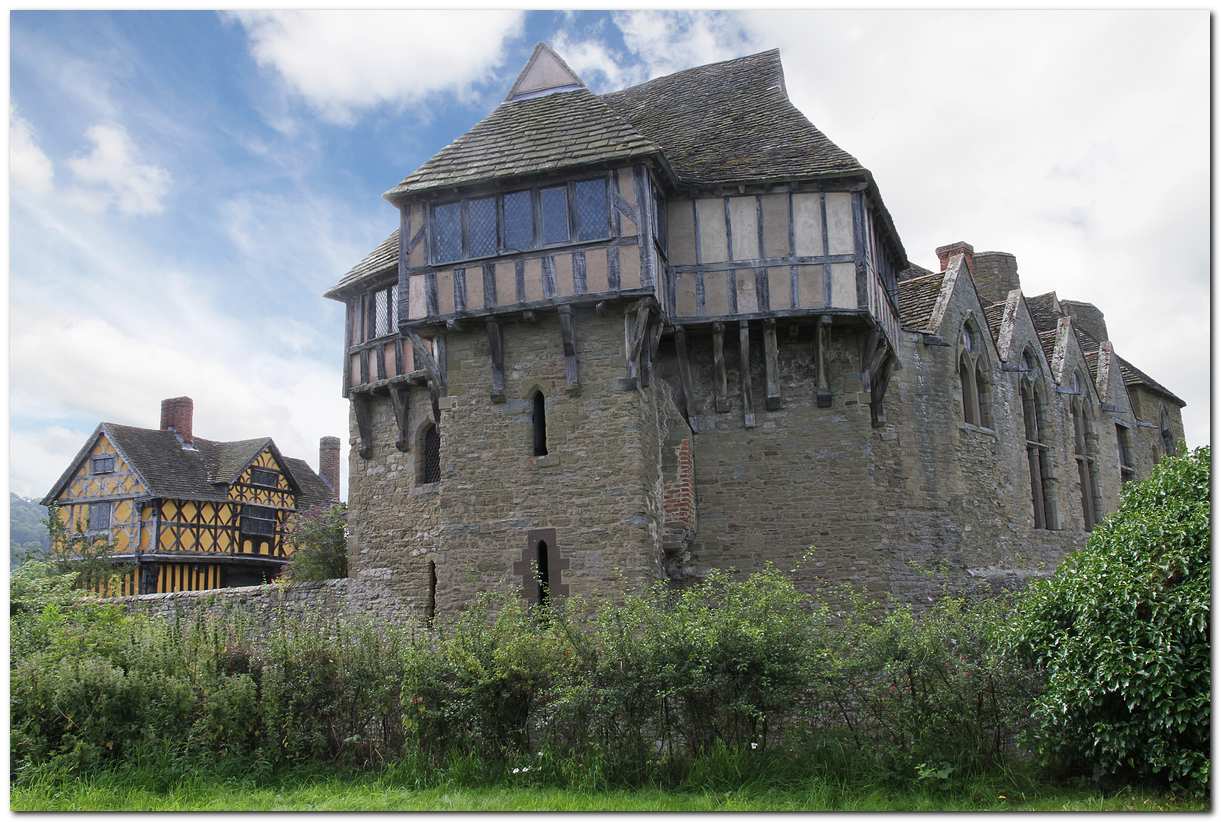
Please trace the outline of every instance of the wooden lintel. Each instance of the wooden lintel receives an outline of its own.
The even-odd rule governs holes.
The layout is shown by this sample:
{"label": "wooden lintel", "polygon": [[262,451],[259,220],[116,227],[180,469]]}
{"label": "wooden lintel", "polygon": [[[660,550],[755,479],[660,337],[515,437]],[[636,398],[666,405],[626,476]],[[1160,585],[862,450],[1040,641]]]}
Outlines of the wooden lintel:
{"label": "wooden lintel", "polygon": [[714,379],[714,409],[719,413],[728,412],[727,377],[724,359],[724,324],[718,322],[713,325],[713,357],[715,374]]}
{"label": "wooden lintel", "polygon": [[372,395],[365,393],[353,395],[351,399],[355,413],[360,441],[358,453],[362,459],[369,459],[372,453]]}
{"label": "wooden lintel", "polygon": [[740,381],[743,404],[743,418],[744,426],[749,429],[755,427],[755,419],[751,387],[750,350],[750,342],[749,323],[742,320],[739,324],[739,363]]}
{"label": "wooden lintel", "polygon": [[502,403],[506,401],[505,388],[503,347],[503,334],[499,322],[494,318],[488,318],[485,324],[490,354],[492,381],[490,396],[493,403]]}
{"label": "wooden lintel", "polygon": [[817,327],[816,352],[817,361],[816,365],[817,377],[816,406],[820,408],[829,408],[832,404],[832,395],[829,384],[829,376],[827,370],[827,354],[830,338],[830,326],[829,317],[824,317]]}
{"label": "wooden lintel", "polygon": [[557,309],[559,314],[565,363],[566,392],[570,394],[579,393],[580,388],[577,357],[576,350],[575,327],[572,309],[570,305],[562,305]]}
{"label": "wooden lintel", "polygon": [[782,404],[780,394],[778,360],[778,345],[775,319],[769,319],[764,322],[764,336],[766,387],[766,395],[765,406],[768,411],[775,411],[780,409]]}
{"label": "wooden lintel", "polygon": [[406,452],[410,450],[410,417],[409,413],[410,403],[409,386],[405,383],[400,383],[391,387],[389,391],[396,423],[398,435],[396,441],[396,448],[401,451]]}
{"label": "wooden lintel", "polygon": [[675,329],[674,337],[683,398],[684,411],[688,419],[695,414],[695,398],[688,354],[686,332],[684,327],[680,326]]}

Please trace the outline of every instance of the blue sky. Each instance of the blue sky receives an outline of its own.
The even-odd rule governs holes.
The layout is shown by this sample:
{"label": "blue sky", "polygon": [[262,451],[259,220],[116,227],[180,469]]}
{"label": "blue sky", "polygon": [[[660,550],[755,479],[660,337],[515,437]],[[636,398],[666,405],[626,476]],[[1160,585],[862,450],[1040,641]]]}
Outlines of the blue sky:
{"label": "blue sky", "polygon": [[197,434],[218,439],[271,435],[285,452],[316,463],[318,436],[347,433],[347,409],[340,388],[341,306],[319,295],[394,228],[394,211],[379,195],[496,106],[538,40],[549,40],[595,91],[608,90],[701,63],[780,46],[791,98],[830,137],[872,169],[914,263],[933,265],[935,246],[956,240],[1017,254],[1025,291],[1093,301],[1105,311],[1117,350],[1187,399],[1188,437],[1194,445],[1208,441],[1209,145],[1207,12],[955,12],[587,13],[488,11],[474,12],[13,13],[11,19],[10,154],[10,380],[12,488],[23,495],[42,495],[99,420],[155,426],[160,398],[185,394],[194,397]]}

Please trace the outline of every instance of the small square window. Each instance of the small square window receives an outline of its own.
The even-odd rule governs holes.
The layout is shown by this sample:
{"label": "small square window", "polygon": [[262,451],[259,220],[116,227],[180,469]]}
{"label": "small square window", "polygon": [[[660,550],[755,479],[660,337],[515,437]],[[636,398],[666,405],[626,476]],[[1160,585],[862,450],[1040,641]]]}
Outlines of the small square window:
{"label": "small square window", "polygon": [[497,233],[496,200],[494,197],[467,201],[467,257],[479,257],[495,255],[497,251]]}
{"label": "small square window", "polygon": [[88,529],[92,532],[109,530],[111,518],[111,503],[94,503],[89,505],[89,516]]}
{"label": "small square window", "polygon": [[434,262],[441,263],[458,259],[461,255],[462,244],[461,219],[461,203],[456,202],[447,204],[434,206],[432,210],[432,245]]}
{"label": "small square window", "polygon": [[115,459],[111,456],[101,457],[93,458],[92,463],[92,473],[95,475],[112,473],[115,469]]}
{"label": "small square window", "polygon": [[279,474],[276,471],[262,468],[251,468],[250,480],[252,484],[270,487],[277,487]]}
{"label": "small square window", "polygon": [[521,191],[507,194],[503,197],[504,242],[507,251],[520,251],[532,248],[534,244],[533,200],[530,191]]}
{"label": "small square window", "polygon": [[556,187],[541,190],[542,244],[552,244],[568,242],[570,238],[568,220],[567,187]]}
{"label": "small square window", "polygon": [[607,197],[607,187],[605,178],[577,181],[573,187],[573,221],[576,241],[603,239],[609,236],[609,207]]}

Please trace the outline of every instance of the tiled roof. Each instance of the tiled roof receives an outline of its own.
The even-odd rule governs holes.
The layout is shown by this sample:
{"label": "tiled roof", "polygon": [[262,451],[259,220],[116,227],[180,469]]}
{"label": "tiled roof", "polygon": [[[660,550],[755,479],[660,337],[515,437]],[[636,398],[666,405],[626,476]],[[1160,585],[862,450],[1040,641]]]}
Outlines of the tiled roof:
{"label": "tiled roof", "polygon": [[984,315],[994,342],[999,340],[1000,327],[1006,304],[1005,300],[984,307]]}
{"label": "tiled roof", "polygon": [[1055,309],[1057,298],[1054,291],[1038,295],[1025,297],[1025,301],[1035,327],[1038,332],[1054,331],[1062,314]]}
{"label": "tiled roof", "polygon": [[908,330],[930,332],[934,330],[928,328],[944,279],[944,272],[938,272],[898,281],[898,298],[900,321],[903,327]]}
{"label": "tiled roof", "polygon": [[[99,428],[121,453],[144,482],[149,497],[218,501],[228,500],[227,488],[258,453],[268,446],[279,456],[273,441],[267,437],[231,442],[215,441],[195,437],[192,450],[184,448],[174,432],[108,423],[102,423]],[[316,492],[312,483],[323,483],[304,461],[282,458],[289,469],[289,481],[304,497],[312,497]],[[48,495],[47,500],[57,495],[70,478],[93,441],[93,437],[70,464]]]}
{"label": "tiled roof", "polygon": [[618,161],[660,153],[659,146],[642,135],[602,98],[583,88],[572,91],[558,92],[531,99],[503,102],[490,114],[423,164],[387,193],[387,197],[509,177],[553,171],[607,161]]}
{"label": "tiled roof", "polygon": [[1052,364],[1056,342],[1057,332],[1054,326],[1052,329],[1038,332],[1038,336],[1040,344],[1044,352],[1046,360],[1048,364]]}
{"label": "tiled roof", "polygon": [[688,69],[604,96],[641,133],[660,147],[680,183],[706,185],[739,182],[755,182],[865,171],[859,162],[828,139],[787,98],[779,50],[774,49],[749,56]]}
{"label": "tiled roof", "polygon": [[1122,357],[1118,357],[1119,362],[1125,385],[1138,385],[1146,388],[1171,400],[1180,407],[1184,407],[1186,403],[1176,395]]}
{"label": "tiled roof", "polygon": [[342,288],[365,278],[397,267],[399,248],[399,229],[395,229],[391,235],[344,275],[335,286],[327,292],[327,296]]}
{"label": "tiled roof", "polygon": [[937,273],[916,264],[909,262],[907,267],[897,275],[897,280],[911,279],[935,273]]}
{"label": "tiled roof", "polygon": [[301,488],[296,503],[298,511],[306,511],[322,506],[330,504],[334,499],[331,491],[319,475],[303,460],[297,458],[285,457],[284,462]]}

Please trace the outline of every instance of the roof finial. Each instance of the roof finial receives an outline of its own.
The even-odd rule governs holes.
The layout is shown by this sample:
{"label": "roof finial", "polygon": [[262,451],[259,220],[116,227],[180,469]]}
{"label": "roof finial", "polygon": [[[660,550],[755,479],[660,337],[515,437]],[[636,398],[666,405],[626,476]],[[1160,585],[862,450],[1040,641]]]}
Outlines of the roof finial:
{"label": "roof finial", "polygon": [[586,87],[579,77],[547,43],[540,41],[536,46],[529,60],[515,81],[506,98],[510,101],[542,96],[555,92],[575,90]]}

